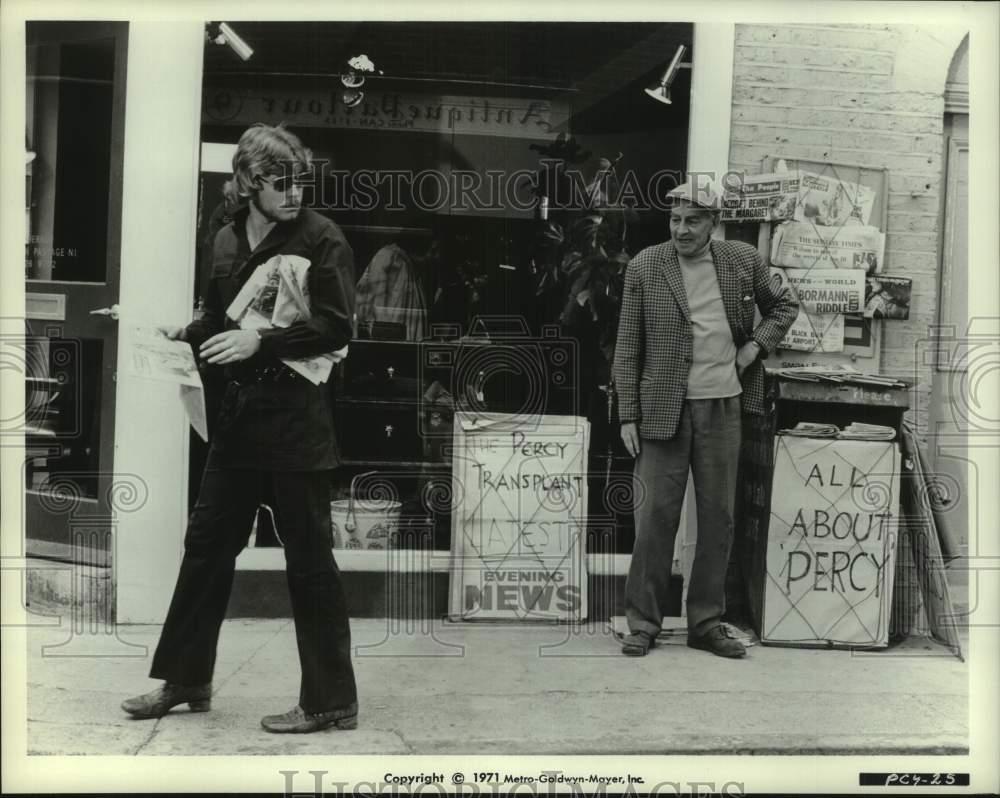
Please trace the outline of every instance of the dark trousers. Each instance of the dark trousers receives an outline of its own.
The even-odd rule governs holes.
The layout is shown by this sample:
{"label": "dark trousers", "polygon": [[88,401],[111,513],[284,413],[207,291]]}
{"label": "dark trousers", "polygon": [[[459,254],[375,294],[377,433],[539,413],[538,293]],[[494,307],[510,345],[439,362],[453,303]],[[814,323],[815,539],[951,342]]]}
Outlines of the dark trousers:
{"label": "dark trousers", "polygon": [[185,551],[173,597],[152,664],[150,677],[184,685],[206,684],[212,680],[218,637],[232,587],[236,558],[247,542],[254,514],[267,489],[272,487],[280,515],[288,581],[301,669],[300,707],[311,714],[355,703],[357,696],[352,664],[349,620],[339,572],[333,556],[329,504],[329,476],[327,472],[262,472],[214,467],[210,457],[185,537]]}
{"label": "dark trousers", "polygon": [[675,541],[690,468],[694,482],[697,512],[697,542],[687,596],[688,632],[701,636],[720,622],[725,609],[725,581],[733,534],[733,516],[741,437],[741,415],[740,396],[730,398],[686,400],[675,437],[669,440],[642,439],[634,473],[636,539],[626,584],[626,617],[631,631],[660,632],[671,571]]}

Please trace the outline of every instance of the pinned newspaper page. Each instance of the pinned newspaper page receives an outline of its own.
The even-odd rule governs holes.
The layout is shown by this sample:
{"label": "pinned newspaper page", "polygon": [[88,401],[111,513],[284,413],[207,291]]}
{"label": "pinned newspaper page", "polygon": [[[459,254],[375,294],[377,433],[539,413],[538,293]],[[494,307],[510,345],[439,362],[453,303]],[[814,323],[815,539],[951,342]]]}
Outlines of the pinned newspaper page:
{"label": "pinned newspaper page", "polygon": [[[307,280],[310,263],[307,259],[293,255],[276,255],[256,268],[227,309],[227,316],[237,322],[242,329],[251,330],[288,327],[297,322],[311,318]],[[328,380],[334,364],[346,356],[347,347],[332,353],[326,353],[308,358],[295,359],[281,358],[283,363],[317,386]]]}
{"label": "pinned newspaper page", "polygon": [[885,275],[867,278],[865,306],[863,315],[868,318],[899,320],[907,320],[909,316],[912,282],[910,278],[893,277]]}
{"label": "pinned newspaper page", "polygon": [[756,175],[739,175],[732,173],[724,177],[721,207],[721,220],[738,222],[757,221],[770,221],[791,219],[795,211],[796,201],[800,186],[799,171],[784,172]]}
{"label": "pinned newspaper page", "polygon": [[861,270],[823,269],[786,269],[771,267],[772,283],[779,285],[779,289],[789,286],[799,301],[801,307],[811,314],[822,313],[860,313],[865,292],[865,273]]}
{"label": "pinned newspaper page", "polygon": [[208,441],[207,420],[203,386],[191,348],[187,342],[169,339],[161,332],[155,328],[131,324],[128,328],[126,343],[128,353],[125,359],[128,374],[139,378],[169,382],[179,385],[181,398],[192,426],[203,440]]}
{"label": "pinned newspaper page", "polygon": [[795,221],[810,222],[818,226],[868,225],[875,202],[875,190],[859,183],[845,182],[833,177],[802,171],[798,189],[798,197],[794,214]]}
{"label": "pinned newspaper page", "polygon": [[818,313],[810,314],[800,306],[798,316],[779,345],[779,348],[808,352],[825,353],[843,352],[844,348],[844,315],[838,313],[822,314]]}
{"label": "pinned newspaper page", "polygon": [[884,256],[885,236],[877,227],[865,225],[848,225],[837,227],[818,226],[807,222],[790,221],[779,225],[774,230],[771,247],[771,263],[777,266],[797,268],[813,268],[862,269],[868,274],[878,273],[882,268]]}

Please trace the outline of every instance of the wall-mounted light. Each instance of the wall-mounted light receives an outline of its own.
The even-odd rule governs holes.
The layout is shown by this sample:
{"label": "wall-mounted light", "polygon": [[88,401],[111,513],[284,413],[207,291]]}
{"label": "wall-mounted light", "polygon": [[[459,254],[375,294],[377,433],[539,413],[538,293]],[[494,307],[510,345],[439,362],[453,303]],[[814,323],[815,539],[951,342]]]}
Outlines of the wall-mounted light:
{"label": "wall-mounted light", "polygon": [[676,52],[662,76],[659,82],[648,88],[644,89],[645,93],[657,101],[668,105],[672,103],[670,92],[670,88],[680,68],[680,64],[687,48],[683,45],[679,45]]}
{"label": "wall-mounted light", "polygon": [[248,61],[254,53],[254,49],[234,31],[228,23],[222,22],[209,22],[207,26],[207,32],[210,39],[218,45],[227,45],[242,61]]}

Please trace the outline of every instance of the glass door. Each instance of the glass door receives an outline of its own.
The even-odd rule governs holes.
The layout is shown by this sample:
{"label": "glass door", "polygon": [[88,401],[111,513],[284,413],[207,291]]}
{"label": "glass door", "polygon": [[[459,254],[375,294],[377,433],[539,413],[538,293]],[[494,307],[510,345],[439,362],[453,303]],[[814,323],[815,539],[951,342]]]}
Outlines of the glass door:
{"label": "glass door", "polygon": [[25,155],[26,184],[25,207],[27,227],[25,247],[26,310],[26,461],[24,470],[27,553],[33,556],[108,566],[112,539],[112,489],[121,216],[127,22],[31,22],[26,23],[27,61]]}

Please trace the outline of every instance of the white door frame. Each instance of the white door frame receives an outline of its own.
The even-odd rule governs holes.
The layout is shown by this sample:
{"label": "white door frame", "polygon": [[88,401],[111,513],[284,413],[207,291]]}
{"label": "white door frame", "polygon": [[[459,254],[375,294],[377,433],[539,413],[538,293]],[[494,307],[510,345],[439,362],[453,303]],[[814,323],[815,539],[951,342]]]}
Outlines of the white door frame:
{"label": "white door frame", "polygon": [[[688,146],[688,172],[712,175],[718,181],[729,169],[734,54],[735,50],[735,25],[731,23],[695,23],[694,28],[692,75]],[[682,618],[686,612],[686,597],[694,555],[697,530],[693,484],[689,475],[678,535],[675,542],[675,559],[680,561],[683,583]],[[715,238],[725,238],[721,224],[714,233]]]}
{"label": "white door frame", "polygon": [[132,324],[186,324],[192,317],[197,220],[198,176],[204,29],[203,22],[134,21],[130,22],[125,126],[119,348],[115,442],[116,479],[135,487],[134,501],[118,510],[114,575],[116,582],[116,620],[120,623],[163,623],[180,563],[187,512],[188,458],[188,423],[175,386],[129,378],[126,373],[128,327]]}

